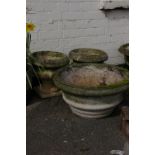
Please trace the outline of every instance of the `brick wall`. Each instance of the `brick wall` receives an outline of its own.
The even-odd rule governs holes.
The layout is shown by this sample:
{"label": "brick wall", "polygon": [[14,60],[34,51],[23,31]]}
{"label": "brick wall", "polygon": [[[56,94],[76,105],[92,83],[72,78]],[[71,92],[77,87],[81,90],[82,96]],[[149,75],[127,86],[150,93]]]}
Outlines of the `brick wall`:
{"label": "brick wall", "polygon": [[116,64],[123,63],[124,61],[123,57],[118,51],[119,46],[127,42],[128,42],[128,11],[119,10],[113,11],[103,11],[99,10],[100,0],[27,0],[27,22],[33,22],[36,26],[36,30],[32,34],[32,39],[31,48],[32,52],[36,51],[45,50],[53,50],[62,52],[67,53],[71,50],[77,48],[84,47],[95,48],[104,50],[108,53],[109,57],[108,63]]}

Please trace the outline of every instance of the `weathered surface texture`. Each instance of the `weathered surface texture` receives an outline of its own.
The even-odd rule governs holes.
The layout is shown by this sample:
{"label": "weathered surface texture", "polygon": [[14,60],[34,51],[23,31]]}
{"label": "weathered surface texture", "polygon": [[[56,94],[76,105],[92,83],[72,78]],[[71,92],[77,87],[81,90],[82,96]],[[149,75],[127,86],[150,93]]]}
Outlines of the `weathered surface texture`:
{"label": "weathered surface texture", "polygon": [[99,49],[104,50],[108,53],[109,57],[108,63],[119,64],[124,62],[123,56],[118,52],[119,46],[128,42],[128,11],[124,10],[118,10],[110,11],[106,12],[99,9],[100,0],[27,0],[27,21],[30,21],[36,24],[36,29],[34,33],[33,31],[32,38],[32,42],[31,47],[32,51],[49,50],[53,50],[62,52],[67,53],[71,50],[77,48],[95,48]]}
{"label": "weathered surface texture", "polygon": [[123,149],[124,139],[120,131],[120,120],[121,120],[119,115],[115,115],[102,119],[85,119],[78,117],[72,113],[66,103],[65,104],[61,97],[53,97],[53,98],[39,101],[41,103],[37,103],[27,106],[27,155],[109,155],[110,150]]}

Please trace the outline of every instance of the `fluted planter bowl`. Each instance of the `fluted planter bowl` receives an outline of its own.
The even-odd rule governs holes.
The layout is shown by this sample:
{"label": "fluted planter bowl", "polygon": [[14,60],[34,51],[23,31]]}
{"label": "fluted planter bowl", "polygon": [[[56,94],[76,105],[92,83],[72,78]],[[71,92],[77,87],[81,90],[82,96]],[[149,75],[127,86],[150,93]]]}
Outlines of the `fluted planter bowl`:
{"label": "fluted planter bowl", "polygon": [[115,107],[122,101],[123,97],[122,93],[126,90],[128,89],[128,72],[126,69],[109,65],[102,64],[82,65],[83,64],[77,65],[78,64],[70,66],[69,66],[62,69],[54,75],[54,81],[55,85],[63,91],[63,98],[65,102],[69,105],[73,113],[77,114],[79,116],[87,118],[99,118],[110,115]]}
{"label": "fluted planter bowl", "polygon": [[39,67],[48,68],[52,69],[53,68],[59,68],[64,66],[68,64],[69,62],[69,61],[68,57],[64,54],[60,52],[50,51],[37,51],[39,52],[35,52],[32,54],[34,66],[35,65]]}
{"label": "fluted planter bowl", "polygon": [[103,51],[98,49],[86,48],[78,48],[80,49],[75,49],[71,51],[70,50],[69,56],[72,61],[73,59],[73,62],[84,63],[100,63],[105,61],[109,58],[108,57],[107,53]]}

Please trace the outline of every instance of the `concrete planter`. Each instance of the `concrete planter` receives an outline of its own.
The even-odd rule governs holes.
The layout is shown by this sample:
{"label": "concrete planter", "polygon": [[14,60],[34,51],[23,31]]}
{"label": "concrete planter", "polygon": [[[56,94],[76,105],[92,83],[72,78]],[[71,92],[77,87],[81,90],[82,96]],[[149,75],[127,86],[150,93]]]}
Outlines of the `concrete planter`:
{"label": "concrete planter", "polygon": [[53,96],[57,96],[61,95],[61,93],[60,89],[57,88],[53,83],[49,82],[45,82],[43,83],[39,86],[35,87],[34,89],[38,95],[42,98],[48,98]]}
{"label": "concrete planter", "polygon": [[59,89],[54,85],[53,80],[53,76],[57,70],[51,69],[51,71],[48,67],[48,69],[41,69],[37,71],[37,74],[40,80],[41,84],[39,86],[35,87],[35,90],[38,95],[42,98],[49,98],[49,97],[61,95],[61,93],[60,89]]}
{"label": "concrete planter", "polygon": [[54,68],[59,68],[64,66],[68,64],[69,62],[69,61],[68,57],[64,54],[59,52],[49,51],[40,51],[38,52],[34,52],[32,56],[33,56],[33,61],[34,65],[45,68],[51,68],[49,69],[53,68],[56,69]]}
{"label": "concrete planter", "polygon": [[119,48],[120,54],[121,52],[124,56],[124,59],[127,65],[129,65],[129,44],[125,44],[123,45]]}
{"label": "concrete planter", "polygon": [[66,65],[69,63],[69,60],[67,56],[62,53],[58,52],[48,51],[41,51],[33,53],[33,63],[36,67],[36,71],[41,83],[41,85],[36,87],[35,88],[36,93],[42,98],[48,98],[54,96],[60,95],[61,93],[60,89],[59,89],[54,85],[53,80],[53,76],[57,71],[57,70]]}
{"label": "concrete planter", "polygon": [[83,96],[79,96],[71,94],[64,92],[63,94],[63,98],[65,102],[69,105],[73,113],[74,113],[82,117],[89,118],[99,118],[110,115],[115,107],[119,104],[122,100],[123,99],[122,94],[118,94],[106,96],[96,96],[92,97],[88,96],[89,97]]}
{"label": "concrete planter", "polygon": [[105,61],[109,58],[108,57],[107,53],[101,50],[88,48],[78,48],[80,49],[75,49],[70,52],[69,55],[70,59],[74,60],[73,61],[73,62],[84,63],[100,63]]}
{"label": "concrete planter", "polygon": [[[104,117],[110,115],[115,107],[121,102],[123,98],[123,94],[122,93],[128,89],[128,78],[119,83],[107,86],[104,85],[95,87],[86,87],[76,86],[73,84],[69,83],[64,80],[66,78],[63,76],[69,76],[69,73],[68,75],[64,72],[66,71],[73,70],[75,66],[71,66],[63,69],[58,72],[54,77],[54,82],[58,88],[60,88],[63,92],[63,98],[65,102],[69,105],[73,113],[74,113],[79,116],[87,118],[99,118]],[[114,67],[113,65],[113,67],[118,69],[122,74],[126,74],[128,77],[128,71],[125,69],[118,67]],[[95,68],[96,67],[101,69],[110,65],[100,64],[95,64]],[[81,66],[80,65],[76,66],[77,68]]]}

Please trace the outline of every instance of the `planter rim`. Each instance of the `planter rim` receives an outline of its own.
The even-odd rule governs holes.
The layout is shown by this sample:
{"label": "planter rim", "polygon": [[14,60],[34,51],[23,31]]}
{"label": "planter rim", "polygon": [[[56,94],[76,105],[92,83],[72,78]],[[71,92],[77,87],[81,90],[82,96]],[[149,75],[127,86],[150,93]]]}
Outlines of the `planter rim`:
{"label": "planter rim", "polygon": [[[62,67],[68,64],[69,62],[69,58],[64,53],[53,51],[37,51],[33,53],[32,54],[33,64],[36,66],[46,68],[57,68]],[[46,63],[44,62],[40,62],[40,60],[36,59],[40,56],[42,56],[45,55],[53,57],[56,56],[54,57],[59,57],[58,61],[57,59],[49,60],[51,61]]]}
{"label": "planter rim", "polygon": [[76,48],[78,49],[74,49],[69,52],[69,56],[73,61],[78,62],[102,62],[106,61],[108,58],[108,56],[106,52],[102,50],[90,48]]}
{"label": "planter rim", "polygon": [[119,49],[120,53],[125,54],[123,55],[129,56],[129,49],[126,48],[129,47],[129,43],[125,43],[127,44],[123,44],[122,47],[121,45]]}
{"label": "planter rim", "polygon": [[[54,75],[53,80],[56,86],[61,89],[65,92],[77,95],[90,96],[94,95],[92,96],[109,95],[119,93],[124,91],[128,89],[129,87],[129,81],[127,80],[125,80],[121,83],[114,85],[107,86],[93,87],[82,87],[74,86],[70,84],[64,82],[60,77],[61,73],[62,73],[67,69],[71,68],[72,67],[77,67],[86,66],[88,65],[80,64],[72,65],[65,67],[61,69]],[[112,65],[102,64],[90,64],[93,65],[103,67],[108,66],[112,66],[117,68],[125,72],[126,73],[128,73],[128,70],[123,68]]]}

